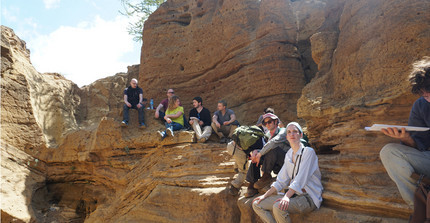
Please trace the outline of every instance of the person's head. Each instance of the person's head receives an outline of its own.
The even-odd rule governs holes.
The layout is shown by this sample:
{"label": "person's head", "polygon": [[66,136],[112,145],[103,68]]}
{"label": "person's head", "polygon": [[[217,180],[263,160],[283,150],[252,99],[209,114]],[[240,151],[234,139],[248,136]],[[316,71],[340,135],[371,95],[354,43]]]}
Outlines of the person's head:
{"label": "person's head", "polygon": [[225,110],[227,106],[227,102],[223,100],[220,100],[218,103],[217,107],[219,111],[224,111]]}
{"label": "person's head", "polygon": [[180,103],[179,97],[175,95],[173,95],[173,96],[169,98],[168,105],[168,110],[170,110],[174,109],[178,107]]}
{"label": "person's head", "polygon": [[292,144],[299,142],[300,142],[300,140],[303,136],[303,132],[301,126],[296,122],[291,122],[287,125],[286,130],[286,137],[288,141]]}
{"label": "person's head", "polygon": [[266,127],[269,131],[273,131],[274,130],[278,127],[279,119],[277,116],[271,113],[265,113],[267,114],[263,115],[263,120],[262,125]]}
{"label": "person's head", "polygon": [[130,85],[132,88],[136,88],[138,83],[137,79],[133,78],[132,80],[131,78]]}
{"label": "person's head", "polygon": [[194,97],[193,100],[193,107],[195,108],[199,108],[197,107],[202,106],[202,98],[200,97]]}
{"label": "person's head", "polygon": [[273,108],[268,107],[264,109],[264,114],[270,113],[275,114],[275,112]]}
{"label": "person's head", "polygon": [[429,103],[430,101],[430,57],[424,57],[423,59],[415,63],[414,63],[412,72],[409,78],[412,88],[411,90],[413,94],[417,94],[424,97]]}
{"label": "person's head", "polygon": [[168,89],[167,92],[167,96],[170,100],[171,97],[175,95],[175,93],[173,89]]}

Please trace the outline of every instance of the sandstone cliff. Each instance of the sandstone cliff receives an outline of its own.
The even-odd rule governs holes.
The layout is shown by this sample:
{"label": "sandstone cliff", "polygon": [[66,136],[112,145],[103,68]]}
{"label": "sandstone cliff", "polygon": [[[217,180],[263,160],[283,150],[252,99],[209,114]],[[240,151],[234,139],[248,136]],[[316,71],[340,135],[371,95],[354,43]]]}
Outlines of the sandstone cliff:
{"label": "sandstone cliff", "polygon": [[[429,3],[425,1],[373,1],[339,0],[292,1],[268,0],[222,0],[214,1],[168,0],[146,21],[140,66],[130,66],[128,72],[103,79],[81,88],[57,74],[40,74],[33,68],[24,42],[14,35],[12,29],[2,26],[1,51],[1,169],[2,222],[24,221],[29,222],[251,222],[257,221],[249,207],[249,201],[226,195],[224,188],[234,175],[232,163],[223,146],[217,143],[195,144],[193,132],[181,131],[176,137],[160,142],[155,131],[162,128],[162,124],[152,119],[153,111],[146,111],[147,129],[138,129],[135,121],[126,129],[119,127],[122,110],[122,91],[131,78],[138,78],[147,98],[154,98],[156,103],[165,97],[165,89],[173,87],[187,110],[191,109],[191,99],[198,94],[204,98],[204,103],[213,113],[217,101],[223,97],[236,112],[241,122],[247,125],[255,122],[264,107],[272,106],[284,122],[298,119],[306,127],[312,143],[318,152],[325,190],[323,208],[309,215],[293,216],[293,222],[405,222],[410,212],[380,163],[378,154],[381,147],[392,140],[380,134],[364,132],[363,127],[375,123],[406,124],[410,106],[415,99],[409,92],[406,78],[412,62],[430,53]],[[136,120],[137,113],[131,112],[131,119]]]}

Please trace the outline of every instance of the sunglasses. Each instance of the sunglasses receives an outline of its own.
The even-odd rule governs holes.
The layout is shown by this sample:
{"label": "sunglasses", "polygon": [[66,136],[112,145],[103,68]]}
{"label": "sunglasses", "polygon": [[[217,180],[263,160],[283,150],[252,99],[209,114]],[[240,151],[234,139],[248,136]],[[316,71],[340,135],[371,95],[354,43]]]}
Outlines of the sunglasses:
{"label": "sunglasses", "polygon": [[174,94],[174,92],[173,92],[169,92],[167,93]]}
{"label": "sunglasses", "polygon": [[274,121],[272,119],[266,122],[263,121],[262,123],[265,127],[265,125],[273,123]]}

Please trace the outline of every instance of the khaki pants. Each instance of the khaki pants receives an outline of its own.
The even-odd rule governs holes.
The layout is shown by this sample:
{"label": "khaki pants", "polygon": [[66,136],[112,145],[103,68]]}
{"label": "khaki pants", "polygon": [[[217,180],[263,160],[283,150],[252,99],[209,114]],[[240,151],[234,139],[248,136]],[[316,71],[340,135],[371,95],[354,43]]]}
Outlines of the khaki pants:
{"label": "khaki pants", "polygon": [[280,202],[275,200],[283,197],[285,195],[273,195],[265,199],[258,204],[255,202],[253,202],[252,206],[257,215],[266,223],[290,223],[291,221],[290,216],[289,218],[289,213],[307,213],[313,211],[316,207],[310,196],[306,193],[303,194],[290,198],[290,202],[287,210],[283,211],[278,207]]}
{"label": "khaki pants", "polygon": [[236,125],[232,125],[232,124],[227,126],[223,125],[222,124],[220,128],[219,129],[213,121],[211,125],[214,131],[219,137],[220,138],[226,137],[230,139],[234,131],[238,126]]}
{"label": "khaki pants", "polygon": [[[234,161],[235,161],[235,165],[238,169],[238,173],[234,180],[230,183],[236,188],[241,188],[245,180],[249,167],[247,156],[245,152],[236,145],[236,148],[234,149],[235,143],[236,142],[232,141],[227,144],[227,150],[230,155],[233,155]],[[233,150],[234,150],[234,154],[233,154]]]}
{"label": "khaki pants", "polygon": [[201,140],[199,139],[204,138],[207,140],[210,136],[212,134],[212,130],[211,126],[207,126],[203,127],[203,132],[201,128],[201,127],[196,119],[195,121],[194,119],[192,127],[196,134],[197,140]]}

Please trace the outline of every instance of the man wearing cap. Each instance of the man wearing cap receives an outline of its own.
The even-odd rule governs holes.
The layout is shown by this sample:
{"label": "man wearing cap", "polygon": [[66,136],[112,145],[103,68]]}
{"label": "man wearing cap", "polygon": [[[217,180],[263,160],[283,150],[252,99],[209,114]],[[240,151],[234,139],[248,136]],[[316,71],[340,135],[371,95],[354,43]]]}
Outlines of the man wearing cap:
{"label": "man wearing cap", "polygon": [[138,110],[138,119],[140,127],[145,127],[144,118],[144,110],[145,106],[143,100],[143,90],[136,84],[138,83],[137,79],[133,78],[130,82],[130,86],[125,89],[123,95],[124,93],[124,103],[125,103],[123,107],[123,119],[122,124],[123,126],[127,126],[129,121],[129,109],[134,109]]}
{"label": "man wearing cap", "polygon": [[273,171],[276,175],[279,172],[284,162],[285,155],[290,147],[288,142],[286,139],[286,132],[285,128],[279,128],[279,118],[275,115],[271,113],[268,113],[263,116],[263,120],[262,124],[268,129],[266,136],[269,140],[267,142],[260,151],[254,150],[251,156],[252,161],[251,165],[261,166],[261,171],[263,172],[263,176],[260,179],[260,171],[254,171],[259,169],[250,167],[247,173],[246,180],[250,183],[247,191],[245,195],[247,197],[251,197],[257,194],[259,189],[261,189],[270,184],[272,180],[271,172]]}
{"label": "man wearing cap", "polygon": [[202,98],[200,97],[197,97],[193,98],[193,106],[194,108],[190,110],[189,117],[189,122],[196,134],[197,140],[202,143],[206,142],[208,138],[209,138],[212,132],[211,123],[211,118],[210,111],[202,106]]}
{"label": "man wearing cap", "polygon": [[227,109],[227,102],[223,100],[218,101],[217,109],[218,109],[214,114],[212,118],[212,123],[211,125],[215,133],[219,136],[220,140],[220,143],[227,143],[228,141],[231,137],[235,129],[238,127],[239,123],[236,119],[235,113],[231,109]]}

